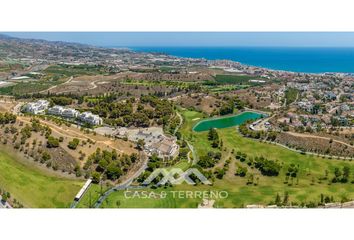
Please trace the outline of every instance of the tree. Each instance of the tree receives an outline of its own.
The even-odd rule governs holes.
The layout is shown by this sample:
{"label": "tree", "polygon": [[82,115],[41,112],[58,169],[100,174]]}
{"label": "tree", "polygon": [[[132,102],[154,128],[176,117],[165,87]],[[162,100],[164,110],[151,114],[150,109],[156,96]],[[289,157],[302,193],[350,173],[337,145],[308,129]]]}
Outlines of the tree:
{"label": "tree", "polygon": [[236,171],[235,175],[242,177],[245,177],[247,173],[248,169],[246,167],[238,166],[237,170]]}
{"label": "tree", "polygon": [[79,142],[79,139],[75,138],[73,140],[68,143],[68,148],[73,149],[71,150],[75,150],[79,144],[80,140]]}
{"label": "tree", "polygon": [[95,172],[92,173],[92,182],[97,184],[98,183],[100,182],[101,174],[95,171]]}
{"label": "tree", "polygon": [[47,147],[50,148],[55,148],[59,147],[59,139],[52,137],[54,136],[49,136],[47,140]]}
{"label": "tree", "polygon": [[284,195],[283,204],[284,205],[286,206],[288,203],[289,199],[289,195],[287,191],[286,191]]}
{"label": "tree", "polygon": [[5,202],[9,199],[7,198],[9,198],[7,193],[5,191],[2,196],[2,201]]}
{"label": "tree", "polygon": [[107,168],[106,174],[108,179],[113,180],[113,181],[119,178],[122,174],[122,170],[113,163],[111,163]]}
{"label": "tree", "polygon": [[215,128],[210,128],[208,132],[208,140],[213,140],[218,139],[218,134]]}
{"label": "tree", "polygon": [[51,159],[51,155],[47,152],[45,150],[42,154],[41,159],[44,163],[45,162]]}
{"label": "tree", "polygon": [[209,128],[208,136],[208,140],[212,141],[212,144],[211,144],[213,148],[217,148],[218,147],[220,143],[218,134],[216,130],[217,129],[212,128],[210,130]]}
{"label": "tree", "polygon": [[342,172],[337,166],[334,170],[334,174],[335,176],[332,181],[333,182],[335,183],[340,181],[341,180]]}
{"label": "tree", "polygon": [[281,199],[279,193],[277,193],[275,200],[275,205],[280,206],[281,206]]}
{"label": "tree", "polygon": [[145,143],[143,139],[139,139],[137,142],[137,147],[139,150],[143,150],[143,149],[145,145]]}
{"label": "tree", "polygon": [[254,162],[255,160],[255,166],[259,171],[260,169],[261,174],[267,176],[278,176],[279,173],[281,168],[281,164],[275,161],[266,159],[263,157],[255,157]]}
{"label": "tree", "polygon": [[350,168],[348,166],[344,166],[343,169],[343,173],[342,177],[341,182],[344,183],[348,182],[350,173]]}
{"label": "tree", "polygon": [[52,97],[51,99],[53,103],[57,105],[61,105],[63,106],[72,104],[72,98],[62,96],[60,97]]}
{"label": "tree", "polygon": [[220,113],[220,115],[224,115],[233,113],[234,109],[234,103],[231,99],[229,102],[225,103],[221,106],[219,111]]}
{"label": "tree", "polygon": [[98,162],[97,171],[102,172],[106,169],[108,165],[108,161],[106,159],[102,159]]}
{"label": "tree", "polygon": [[16,115],[9,113],[5,112],[7,113],[0,113],[0,124],[11,124],[16,122]]}

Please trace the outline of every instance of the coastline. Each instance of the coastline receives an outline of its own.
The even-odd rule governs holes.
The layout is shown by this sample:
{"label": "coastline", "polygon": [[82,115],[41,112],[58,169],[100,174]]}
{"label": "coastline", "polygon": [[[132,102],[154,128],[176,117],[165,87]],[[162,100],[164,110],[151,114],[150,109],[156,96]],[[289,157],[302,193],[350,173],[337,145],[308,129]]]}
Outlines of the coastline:
{"label": "coastline", "polygon": [[[324,51],[343,50],[351,50],[354,54],[354,48],[334,47],[145,47],[108,47],[112,48],[129,49],[130,51],[149,54],[159,54],[184,59],[204,60],[209,62],[216,61],[227,61],[247,67],[258,68],[278,72],[283,72],[295,74],[323,75],[326,74],[342,74],[350,76],[354,75],[354,69],[350,66],[354,66],[354,60],[347,57],[347,60],[353,61],[353,62],[348,62],[345,66],[350,68],[352,71],[331,71],[327,70],[313,71],[307,71],[299,69],[286,69],[304,61],[308,57],[304,54],[304,59],[296,59],[292,62],[287,63],[284,67],[273,67],[262,64],[252,63],[243,61],[241,57],[236,59],[231,50],[252,50],[251,52],[256,49],[263,50],[276,50],[277,52],[281,51],[306,50],[320,50]],[[174,53],[176,49],[180,50],[182,53],[187,50],[199,50],[205,52],[209,52],[206,50],[216,50],[220,49],[227,50],[230,55],[228,56],[215,57],[215,54],[211,57],[206,54],[201,55],[199,54],[192,56],[187,56],[185,54],[175,54],[170,52],[171,48]],[[320,57],[304,63],[301,67],[315,66],[316,62],[315,60],[319,60],[322,55],[331,58],[322,52]],[[326,64],[328,68],[332,68],[334,62],[336,64],[336,59],[328,59],[328,61],[321,64]],[[318,63],[317,68],[327,68]],[[289,57],[287,52],[284,52],[285,56]],[[281,62],[286,62],[282,58]],[[266,59],[261,60],[266,62]],[[340,65],[336,67],[343,67]]]}

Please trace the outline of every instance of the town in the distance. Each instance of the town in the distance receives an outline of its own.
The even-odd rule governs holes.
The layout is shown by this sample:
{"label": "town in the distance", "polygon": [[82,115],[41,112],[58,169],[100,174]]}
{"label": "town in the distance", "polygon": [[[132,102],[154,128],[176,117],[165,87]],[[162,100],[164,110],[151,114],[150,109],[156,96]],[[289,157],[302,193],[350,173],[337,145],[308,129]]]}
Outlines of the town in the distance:
{"label": "town in the distance", "polygon": [[120,48],[104,48],[75,43],[16,38],[0,34],[0,208],[348,208],[354,206],[354,75],[343,73],[324,73],[314,74],[275,70],[247,65],[229,60],[213,60],[177,57],[161,53],[143,52]]}

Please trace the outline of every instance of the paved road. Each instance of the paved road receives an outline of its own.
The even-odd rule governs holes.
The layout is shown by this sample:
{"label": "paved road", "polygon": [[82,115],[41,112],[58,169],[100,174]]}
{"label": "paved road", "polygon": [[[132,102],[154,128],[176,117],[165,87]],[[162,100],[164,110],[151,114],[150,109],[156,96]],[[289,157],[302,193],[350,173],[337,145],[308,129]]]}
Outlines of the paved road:
{"label": "paved road", "polygon": [[260,142],[264,142],[277,145],[278,146],[288,149],[288,150],[302,154],[311,155],[321,157],[336,159],[340,159],[349,160],[353,158],[349,157],[344,157],[331,155],[319,154],[311,152],[304,152],[300,150],[294,149],[280,143],[269,141],[264,141],[257,139],[253,139]]}
{"label": "paved road", "polygon": [[108,196],[114,192],[119,190],[123,190],[129,188],[129,187],[134,180],[135,179],[147,168],[148,158],[147,156],[142,165],[138,170],[138,171],[134,173],[134,175],[129,178],[125,181],[124,182],[117,185],[107,191],[100,197],[96,203],[95,202],[94,208],[99,208],[103,202],[103,201],[107,199]]}
{"label": "paved road", "polygon": [[[192,144],[186,140],[185,140],[187,144],[189,149],[190,149],[190,151],[187,155],[188,162],[192,162],[191,161],[189,153],[191,152],[193,157],[193,161],[192,165],[195,165],[198,161],[199,160]],[[183,118],[179,112],[176,112],[176,113],[180,119],[180,122],[176,129],[175,128],[174,134],[176,134],[176,133],[182,125],[183,123]]]}
{"label": "paved road", "polygon": [[[192,144],[191,144],[186,140],[185,140],[189,148],[192,153],[193,159],[192,165],[195,165],[199,160],[199,159]],[[190,162],[189,154],[189,152],[187,156],[188,158],[188,162]]]}
{"label": "paved road", "polygon": [[177,115],[180,119],[180,123],[179,124],[174,131],[174,136],[182,125],[183,123],[183,118],[179,112],[176,112]]}

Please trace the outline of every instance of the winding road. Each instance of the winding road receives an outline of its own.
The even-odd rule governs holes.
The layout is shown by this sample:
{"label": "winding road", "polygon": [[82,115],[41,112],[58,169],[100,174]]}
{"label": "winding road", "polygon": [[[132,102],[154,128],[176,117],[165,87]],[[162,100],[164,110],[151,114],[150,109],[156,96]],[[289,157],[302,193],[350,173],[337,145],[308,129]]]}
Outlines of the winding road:
{"label": "winding road", "polygon": [[102,204],[104,200],[106,200],[109,195],[119,190],[123,190],[128,188],[134,180],[135,179],[147,168],[148,158],[146,157],[141,167],[130,177],[123,182],[113,187],[104,193],[98,200],[94,205],[94,208],[99,208]]}
{"label": "winding road", "polygon": [[[187,144],[189,149],[190,149],[190,152],[188,152],[187,156],[188,162],[189,164],[191,161],[193,166],[194,165],[199,161],[197,160],[199,160],[196,153],[194,148],[192,144],[189,141],[185,140]],[[176,129],[175,128],[174,135],[175,135],[182,125],[183,123],[183,118],[180,113],[176,111],[177,116],[180,118],[180,122]],[[190,154],[191,152],[192,154],[193,160],[193,163],[192,161],[191,157],[190,159]]]}
{"label": "winding road", "polygon": [[71,76],[67,81],[61,84],[53,86],[47,89],[41,91],[38,93],[46,93],[53,89],[57,87],[68,83],[73,80],[73,76]]}

